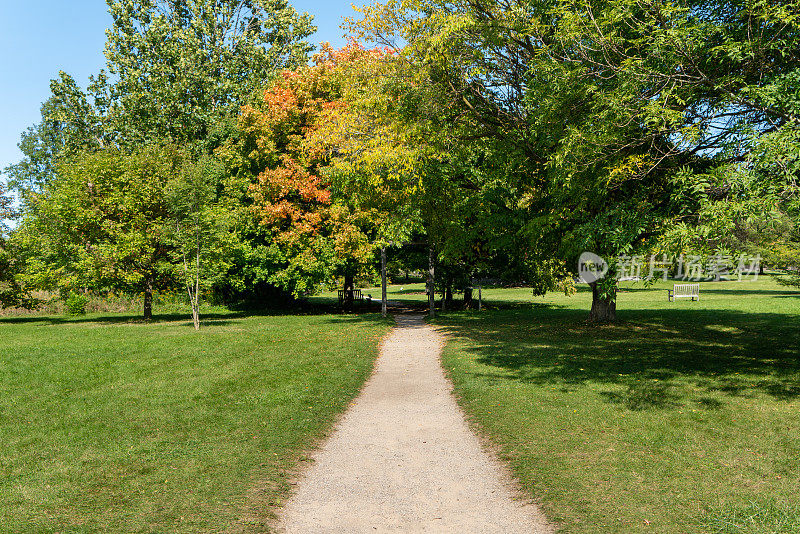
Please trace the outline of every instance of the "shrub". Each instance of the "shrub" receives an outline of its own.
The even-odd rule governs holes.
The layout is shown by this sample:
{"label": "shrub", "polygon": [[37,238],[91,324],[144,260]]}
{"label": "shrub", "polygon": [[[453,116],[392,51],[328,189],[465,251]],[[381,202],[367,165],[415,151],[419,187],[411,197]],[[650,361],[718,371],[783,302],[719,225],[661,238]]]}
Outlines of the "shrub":
{"label": "shrub", "polygon": [[86,307],[89,301],[88,295],[71,292],[65,301],[67,312],[70,316],[86,315]]}

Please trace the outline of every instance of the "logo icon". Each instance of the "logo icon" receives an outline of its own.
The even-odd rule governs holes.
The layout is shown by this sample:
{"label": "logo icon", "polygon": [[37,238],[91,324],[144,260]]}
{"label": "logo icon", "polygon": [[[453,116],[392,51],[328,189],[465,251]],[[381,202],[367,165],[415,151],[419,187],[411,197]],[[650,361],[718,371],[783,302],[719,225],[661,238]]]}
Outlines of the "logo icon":
{"label": "logo icon", "polygon": [[589,284],[597,281],[603,278],[607,273],[609,269],[608,263],[599,256],[590,252],[583,252],[578,261],[578,277],[581,282]]}

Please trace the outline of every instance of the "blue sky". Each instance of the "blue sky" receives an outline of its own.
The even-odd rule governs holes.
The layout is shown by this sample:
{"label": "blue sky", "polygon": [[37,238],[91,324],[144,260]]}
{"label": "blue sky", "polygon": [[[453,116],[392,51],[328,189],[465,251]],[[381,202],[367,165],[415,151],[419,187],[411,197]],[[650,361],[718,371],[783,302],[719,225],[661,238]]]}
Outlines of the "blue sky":
{"label": "blue sky", "polygon": [[[21,154],[16,146],[21,133],[29,126],[40,121],[40,104],[49,97],[49,82],[61,69],[70,74],[85,88],[89,76],[99,71],[105,64],[102,52],[105,40],[104,30],[111,24],[105,0],[0,0],[0,169],[20,160]],[[343,30],[339,27],[344,17],[354,14],[350,0],[290,0],[297,10],[314,15],[318,33],[311,38],[314,44],[327,40],[336,46],[344,45]]]}

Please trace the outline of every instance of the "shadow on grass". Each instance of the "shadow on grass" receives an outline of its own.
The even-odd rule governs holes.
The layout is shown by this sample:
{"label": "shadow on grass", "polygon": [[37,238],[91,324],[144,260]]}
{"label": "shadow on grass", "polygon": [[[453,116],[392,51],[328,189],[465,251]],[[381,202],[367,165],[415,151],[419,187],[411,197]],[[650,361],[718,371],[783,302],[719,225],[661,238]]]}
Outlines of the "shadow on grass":
{"label": "shadow on grass", "polygon": [[423,289],[421,290],[417,288],[412,288],[410,289],[393,289],[391,292],[392,295],[427,295],[426,291]]}
{"label": "shadow on grass", "polygon": [[[320,316],[325,315],[336,316],[336,321],[371,321],[384,320],[380,315],[380,302],[377,306],[365,304],[358,306],[351,313],[344,313],[335,298],[328,302],[301,303],[295,306],[269,309],[243,308],[203,313],[201,309],[201,326],[228,326],[250,317]],[[6,324],[38,324],[45,326],[76,324],[97,324],[104,325],[139,324],[143,325],[152,324],[181,323],[191,326],[191,312],[180,312],[154,313],[153,318],[147,321],[139,314],[133,312],[100,314],[96,313],[73,317],[67,316],[36,314],[0,317],[0,326]]]}
{"label": "shadow on grass", "polygon": [[710,289],[703,287],[705,288],[701,288],[701,294],[714,294],[731,296],[760,295],[781,298],[785,298],[789,297],[800,298],[800,293],[789,289],[763,290],[759,289],[757,290],[742,288],[744,289],[730,289],[728,288]]}
{"label": "shadow on grass", "polygon": [[[141,316],[130,313],[120,313],[118,314],[88,314],[84,316],[30,315],[4,317],[0,318],[0,324],[22,324],[39,323],[46,325],[79,324],[86,323],[109,324],[157,324],[191,320],[191,313],[168,313],[154,314],[152,319],[148,321],[144,320]],[[236,319],[243,318],[246,314],[239,312],[216,313],[201,314],[201,324],[223,325],[230,324]]]}
{"label": "shadow on grass", "polygon": [[[764,289],[748,289],[746,286],[741,288],[719,288],[714,286],[715,282],[707,282],[701,285],[700,291],[701,299],[704,295],[739,296],[754,295],[767,296],[773,298],[795,298],[800,299],[800,292],[790,288]],[[672,289],[672,287],[649,287],[642,285],[633,285],[620,288],[617,293],[640,293],[655,292],[661,295],[666,295],[666,291]],[[580,288],[582,292],[589,292],[584,288]]]}
{"label": "shadow on grass", "polygon": [[688,386],[701,396],[699,403],[707,409],[721,409],[719,397],[768,395],[780,401],[800,398],[800,331],[796,315],[776,313],[746,313],[729,310],[697,309],[625,310],[623,323],[596,327],[586,322],[586,312],[582,310],[529,308],[509,309],[482,314],[455,314],[437,321],[449,334],[469,340],[466,350],[474,354],[478,362],[496,370],[473,375],[495,380],[515,380],[533,384],[572,387],[590,383],[612,386],[604,395],[608,402],[620,403],[631,409],[667,408],[679,404],[682,390]]}
{"label": "shadow on grass", "polygon": [[639,381],[629,384],[625,392],[612,392],[614,391],[602,392],[601,394],[609,402],[625,405],[628,408],[635,411],[649,409],[661,409],[679,406],[681,397],[673,391],[673,389],[668,383],[657,381]]}

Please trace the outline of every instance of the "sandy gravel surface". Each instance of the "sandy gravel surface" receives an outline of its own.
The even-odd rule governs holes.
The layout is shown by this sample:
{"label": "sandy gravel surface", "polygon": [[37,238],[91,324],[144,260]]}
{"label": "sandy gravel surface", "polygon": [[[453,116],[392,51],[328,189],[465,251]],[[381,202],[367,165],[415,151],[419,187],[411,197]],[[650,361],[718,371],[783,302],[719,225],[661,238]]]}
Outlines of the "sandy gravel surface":
{"label": "sandy gravel surface", "polygon": [[443,343],[442,336],[424,323],[421,316],[398,315],[398,326],[384,341],[374,374],[299,482],[296,492],[281,512],[282,523],[277,531],[289,534],[324,533],[420,532],[453,533],[536,533],[553,532],[537,507],[520,499],[501,466],[483,450],[477,437],[472,433],[454,399],[438,360]]}

